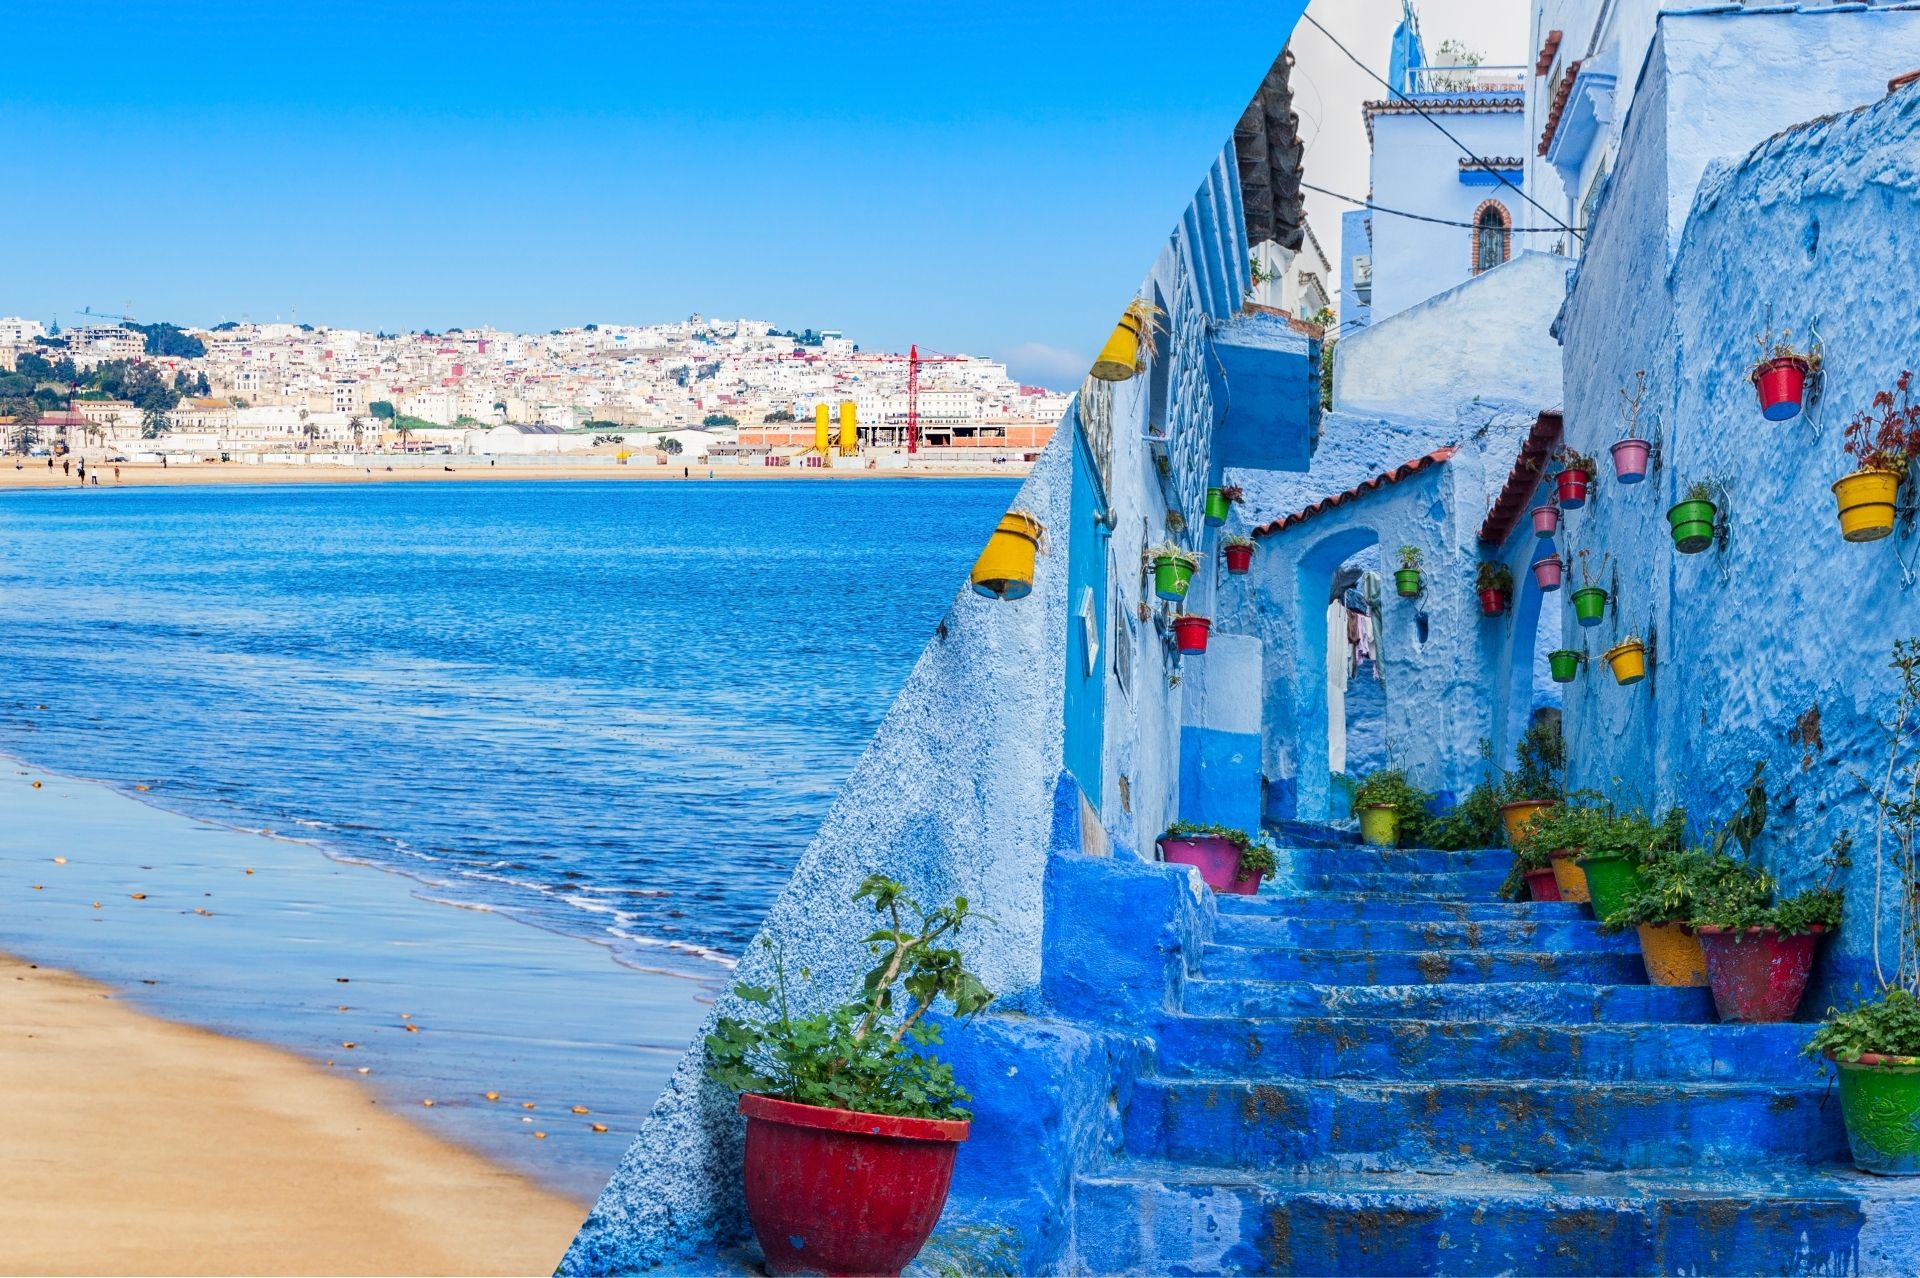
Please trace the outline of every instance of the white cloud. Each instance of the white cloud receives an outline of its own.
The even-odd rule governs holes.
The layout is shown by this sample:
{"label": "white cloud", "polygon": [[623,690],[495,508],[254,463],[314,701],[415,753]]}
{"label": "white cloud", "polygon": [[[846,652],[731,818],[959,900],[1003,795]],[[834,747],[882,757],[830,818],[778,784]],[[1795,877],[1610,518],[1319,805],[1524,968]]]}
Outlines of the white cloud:
{"label": "white cloud", "polygon": [[1092,355],[1037,342],[1026,342],[1007,347],[997,352],[997,356],[1007,364],[1010,375],[1023,383],[1059,390],[1074,390],[1083,381],[1092,363]]}

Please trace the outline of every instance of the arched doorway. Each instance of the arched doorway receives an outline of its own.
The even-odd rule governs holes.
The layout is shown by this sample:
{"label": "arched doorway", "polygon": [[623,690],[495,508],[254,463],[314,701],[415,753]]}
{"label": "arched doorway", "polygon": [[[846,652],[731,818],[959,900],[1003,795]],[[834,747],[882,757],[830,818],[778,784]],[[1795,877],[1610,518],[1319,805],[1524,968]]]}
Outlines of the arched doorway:
{"label": "arched doorway", "polygon": [[1548,654],[1562,646],[1563,631],[1562,590],[1543,591],[1531,566],[1555,553],[1553,541],[1535,541],[1523,569],[1516,577],[1503,712],[1497,721],[1501,725],[1502,737],[1496,744],[1496,757],[1505,766],[1512,766],[1515,750],[1528,728],[1542,715],[1560,715],[1563,689],[1551,679]]}
{"label": "arched doorway", "polygon": [[[1361,583],[1369,573],[1378,582],[1379,535],[1370,527],[1351,527],[1331,533],[1299,557],[1294,592],[1299,635],[1292,669],[1293,717],[1294,813],[1303,820],[1324,820],[1337,816],[1341,802],[1332,777],[1383,766],[1387,757],[1385,685],[1379,678],[1377,630],[1368,636],[1371,659],[1357,671],[1350,631],[1354,613],[1367,614],[1367,592]],[[1371,612],[1378,611],[1376,584]]]}

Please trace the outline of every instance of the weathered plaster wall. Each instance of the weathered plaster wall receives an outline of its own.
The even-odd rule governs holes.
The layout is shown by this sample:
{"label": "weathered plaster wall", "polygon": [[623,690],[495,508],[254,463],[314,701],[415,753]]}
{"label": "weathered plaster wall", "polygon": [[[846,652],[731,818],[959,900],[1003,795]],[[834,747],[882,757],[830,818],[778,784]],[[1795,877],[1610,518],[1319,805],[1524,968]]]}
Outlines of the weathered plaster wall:
{"label": "weathered plaster wall", "polygon": [[[1807,1013],[1866,976],[1873,812],[1855,772],[1885,766],[1875,722],[1891,703],[1886,663],[1893,638],[1920,633],[1920,604],[1902,568],[1920,543],[1901,537],[1855,546],[1840,541],[1829,484],[1850,468],[1839,447],[1843,422],[1917,358],[1920,316],[1888,291],[1914,274],[1913,228],[1920,225],[1920,90],[1883,100],[1880,72],[1827,55],[1826,48],[1872,49],[1872,64],[1920,65],[1915,13],[1745,16],[1719,23],[1710,67],[1737,65],[1742,40],[1756,38],[1755,58],[1772,59],[1783,34],[1827,33],[1833,41],[1789,76],[1804,111],[1807,82],[1824,82],[1822,111],[1840,110],[1740,151],[1751,131],[1740,106],[1772,88],[1745,75],[1718,81],[1729,100],[1701,112],[1699,67],[1658,48],[1627,131],[1623,155],[1559,326],[1566,348],[1568,441],[1602,456],[1618,434],[1619,390],[1647,369],[1649,418],[1664,446],[1664,467],[1634,489],[1603,480],[1596,503],[1570,515],[1564,547],[1610,558],[1603,579],[1620,594],[1603,627],[1585,633],[1594,656],[1628,631],[1656,640],[1656,665],[1647,683],[1620,689],[1597,661],[1566,694],[1571,781],[1657,805],[1684,804],[1700,826],[1730,814],[1755,760],[1767,761],[1774,811],[1760,854],[1792,889],[1806,885],[1834,833],[1851,827],[1867,845],[1847,883],[1851,905]],[[1745,374],[1768,324],[1823,338],[1827,386],[1812,422],[1765,423]],[[1691,481],[1723,484],[1732,527],[1728,548],[1685,557],[1674,552],[1663,515]],[[1686,187],[1705,121],[1722,120],[1732,142],[1727,160],[1707,169],[1677,238],[1670,220],[1662,132],[1690,112],[1690,135],[1674,162]],[[1667,20],[1662,41],[1683,29],[1688,52],[1706,58],[1703,19]],[[1686,113],[1665,108],[1669,91],[1697,104]],[[1568,611],[1563,630],[1579,646]]]}

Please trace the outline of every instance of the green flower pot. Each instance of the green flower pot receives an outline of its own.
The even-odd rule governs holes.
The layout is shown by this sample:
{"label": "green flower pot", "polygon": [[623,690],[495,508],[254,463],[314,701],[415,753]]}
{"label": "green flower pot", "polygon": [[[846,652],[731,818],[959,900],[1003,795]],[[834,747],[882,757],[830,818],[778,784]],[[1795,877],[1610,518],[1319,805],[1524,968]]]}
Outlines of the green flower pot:
{"label": "green flower pot", "polygon": [[1706,550],[1713,544],[1715,537],[1716,506],[1712,501],[1688,500],[1673,506],[1667,514],[1676,548],[1680,553],[1691,554]]}
{"label": "green flower pot", "polygon": [[1920,1175],[1920,1058],[1863,1056],[1859,1062],[1835,1061],[1839,1076],[1839,1094],[1854,1163],[1858,1169],[1875,1174],[1905,1176]]}
{"label": "green flower pot", "polygon": [[1603,920],[1623,907],[1628,899],[1642,888],[1642,881],[1638,868],[1623,855],[1605,854],[1579,858],[1578,864],[1586,873],[1592,910],[1596,919]]}
{"label": "green flower pot", "polygon": [[1549,654],[1551,676],[1554,681],[1560,683],[1572,683],[1578,675],[1582,654],[1574,650],[1556,650]]}
{"label": "green flower pot", "polygon": [[1230,503],[1221,488],[1209,488],[1206,494],[1204,508],[1204,520],[1210,526],[1220,526],[1226,524],[1230,511]]}
{"label": "green flower pot", "polygon": [[1416,569],[1401,569],[1395,571],[1394,576],[1397,594],[1404,597],[1417,597],[1421,590],[1421,572]]}
{"label": "green flower pot", "polygon": [[1586,586],[1574,592],[1572,596],[1573,606],[1580,624],[1586,627],[1594,627],[1599,625],[1603,619],[1607,602],[1607,592],[1601,587]]}
{"label": "green flower pot", "polygon": [[1169,556],[1157,558],[1154,563],[1156,593],[1160,599],[1178,602],[1184,600],[1194,571],[1194,566],[1183,560]]}

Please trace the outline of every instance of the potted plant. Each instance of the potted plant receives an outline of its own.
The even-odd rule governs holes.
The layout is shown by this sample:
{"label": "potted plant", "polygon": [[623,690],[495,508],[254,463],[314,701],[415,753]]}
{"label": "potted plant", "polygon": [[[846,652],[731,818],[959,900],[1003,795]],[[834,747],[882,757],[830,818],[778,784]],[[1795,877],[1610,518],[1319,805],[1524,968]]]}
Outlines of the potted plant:
{"label": "potted plant", "polygon": [[1840,925],[1844,904],[1841,892],[1830,885],[1833,872],[1849,863],[1850,836],[1842,834],[1829,854],[1829,882],[1778,901],[1774,879],[1757,867],[1745,866],[1743,876],[1729,877],[1720,893],[1703,901],[1692,919],[1707,962],[1709,980],[1717,1012],[1723,1022],[1764,1023],[1791,1020],[1801,1002],[1820,938]]}
{"label": "potted plant", "polygon": [[1193,866],[1200,871],[1203,880],[1214,892],[1240,895],[1255,895],[1263,877],[1274,872],[1276,865],[1273,847],[1264,835],[1256,839],[1239,829],[1180,821],[1171,825],[1158,841],[1163,860],[1168,863]]}
{"label": "potted plant", "polygon": [[[1509,899],[1526,899],[1536,902],[1557,902],[1562,900],[1549,851],[1527,839],[1522,847],[1515,849],[1515,861],[1507,884],[1503,884],[1502,897]],[[1518,896],[1521,889],[1525,892],[1524,898]]]}
{"label": "potted plant", "polygon": [[1242,500],[1242,489],[1236,486],[1215,486],[1207,490],[1204,502],[1204,520],[1207,525],[1216,527],[1224,525],[1230,516],[1231,506]]}
{"label": "potted plant", "polygon": [[1237,534],[1227,534],[1221,538],[1222,550],[1228,572],[1232,575],[1246,575],[1249,571],[1254,549],[1253,539],[1249,536]]}
{"label": "potted plant", "polygon": [[1727,874],[1728,864],[1717,864],[1714,856],[1699,847],[1645,857],[1638,869],[1641,886],[1619,908],[1600,918],[1608,932],[1636,928],[1649,982],[1655,985],[1705,987],[1708,983],[1705,956],[1690,920],[1702,896],[1714,893],[1713,876]]}
{"label": "potted plant", "polygon": [[1561,778],[1565,765],[1564,741],[1557,722],[1544,721],[1527,728],[1516,748],[1516,769],[1503,774],[1499,786],[1499,811],[1510,845],[1517,845],[1532,824],[1560,803],[1562,788]]}
{"label": "potted plant", "polygon": [[[1920,756],[1913,749],[1916,713],[1920,706],[1920,640],[1896,641],[1892,667],[1900,676],[1892,715],[1882,726],[1888,737],[1888,764],[1872,795],[1877,811],[1871,956],[1877,985],[1875,993],[1844,1010],[1832,1007],[1805,1050],[1826,1059],[1838,1071],[1841,1107],[1856,1168],[1884,1175],[1920,1175],[1920,911],[1915,908],[1920,889],[1920,806],[1912,798],[1920,786]],[[1895,927],[1877,926],[1882,905],[1892,905]],[[1894,943],[1890,964],[1882,948],[1890,931]]]}
{"label": "potted plant", "polygon": [[1556,490],[1559,506],[1566,510],[1579,509],[1586,504],[1589,486],[1596,469],[1592,456],[1570,449],[1561,449],[1555,455],[1562,465],[1556,476]]}
{"label": "potted plant", "polygon": [[1626,429],[1625,436],[1611,446],[1610,452],[1618,481],[1623,484],[1636,484],[1646,480],[1652,443],[1641,434],[1638,420],[1645,391],[1646,370],[1636,372],[1637,386],[1631,394],[1622,388],[1621,393],[1623,401],[1621,412]]}
{"label": "potted plant", "polygon": [[1580,852],[1586,842],[1594,810],[1584,806],[1560,805],[1544,811],[1512,840],[1520,872],[1529,876],[1543,873],[1554,883],[1551,899],[1539,894],[1546,889],[1544,878],[1539,889],[1533,887],[1533,877],[1527,880],[1533,900],[1550,899],[1581,903],[1589,902],[1589,885],[1578,863]]}
{"label": "potted plant", "polygon": [[1168,541],[1150,550],[1149,555],[1154,569],[1156,594],[1161,599],[1176,602],[1184,601],[1192,578],[1199,564],[1199,556]]}
{"label": "potted plant", "polygon": [[1197,655],[1206,652],[1211,620],[1203,615],[1183,614],[1174,618],[1173,625],[1178,651],[1183,654]]}
{"label": "potted plant", "polygon": [[1401,769],[1388,768],[1369,773],[1356,787],[1352,800],[1353,810],[1358,814],[1363,841],[1371,846],[1397,846],[1403,829],[1412,830],[1433,796],[1412,786]]}
{"label": "potted plant", "polygon": [[1498,616],[1506,612],[1512,589],[1512,573],[1506,564],[1494,561],[1483,561],[1478,566],[1476,574],[1476,588],[1483,616]]}
{"label": "potted plant", "polygon": [[931,910],[913,900],[899,883],[876,874],[865,879],[853,899],[870,901],[878,923],[866,941],[876,961],[852,1000],[807,1016],[794,1009],[783,954],[774,946],[774,986],[735,986],[747,1016],[723,1015],[706,1038],[708,1078],[740,1093],[739,1110],[746,1118],[743,1176],[748,1218],[773,1273],[896,1274],[919,1253],[944,1207],[958,1145],[970,1134],[969,1094],[956,1083],[950,1066],[916,1049],[941,1042],[938,1023],[925,1018],[938,999],[947,999],[961,1022],[983,1010],[993,997],[968,970],[953,943],[970,914],[965,897]]}
{"label": "potted plant", "polygon": [[1537,538],[1552,538],[1558,530],[1560,518],[1560,509],[1550,494],[1548,502],[1533,507],[1531,513],[1533,528]]}
{"label": "potted plant", "polygon": [[1698,553],[1710,547],[1715,539],[1717,508],[1712,498],[1713,485],[1708,481],[1696,481],[1688,487],[1683,499],[1667,512],[1675,548],[1682,554]]}
{"label": "potted plant", "polygon": [[1587,831],[1578,865],[1586,879],[1594,917],[1602,919],[1619,910],[1643,886],[1638,867],[1645,858],[1680,848],[1684,835],[1684,813],[1674,809],[1658,826],[1637,811],[1621,814],[1610,808],[1596,816]]}
{"label": "potted plant", "polygon": [[1843,538],[1851,543],[1882,539],[1894,530],[1896,495],[1915,454],[1920,452],[1920,406],[1911,399],[1913,372],[1903,370],[1891,389],[1876,392],[1870,408],[1856,415],[1844,430],[1844,452],[1853,459],[1857,469],[1831,485],[1837,500]]}
{"label": "potted plant", "polygon": [[1550,553],[1544,557],[1534,561],[1532,568],[1537,583],[1543,593],[1556,591],[1562,587],[1563,562],[1557,553]]}
{"label": "potted plant", "polygon": [[1817,349],[1804,353],[1797,352],[1790,343],[1790,330],[1783,333],[1780,342],[1772,342],[1768,333],[1759,337],[1760,357],[1750,370],[1749,377],[1756,389],[1764,418],[1775,422],[1790,420],[1802,411],[1807,379],[1818,368],[1819,356]]}
{"label": "potted plant", "polygon": [[[1582,585],[1572,593],[1571,598],[1575,613],[1580,625],[1591,628],[1599,625],[1604,617],[1608,596],[1606,589],[1594,584],[1589,564],[1589,552],[1583,549],[1576,553]],[[1605,573],[1606,559],[1602,557],[1601,572]]]}
{"label": "potted plant", "polygon": [[1147,299],[1135,298],[1128,306],[1090,370],[1090,377],[1112,383],[1130,380],[1143,370],[1147,360],[1157,353],[1155,342],[1158,318],[1165,313]]}
{"label": "potted plant", "polygon": [[1567,649],[1560,649],[1549,652],[1549,665],[1552,681],[1564,684],[1573,682],[1577,678],[1580,668],[1587,658],[1583,651]]}
{"label": "potted plant", "polygon": [[1013,600],[1024,598],[1031,592],[1036,557],[1043,531],[1041,523],[1030,514],[1020,511],[1009,511],[1000,521],[972,570],[971,583],[975,592],[990,598]]}
{"label": "potted plant", "polygon": [[1645,677],[1647,665],[1645,644],[1635,635],[1629,634],[1625,639],[1607,650],[1604,655],[1619,685],[1626,686],[1642,681]]}
{"label": "potted plant", "polygon": [[1399,565],[1394,574],[1396,592],[1403,597],[1416,597],[1422,592],[1422,582],[1420,568],[1423,553],[1417,546],[1403,545],[1397,552]]}

